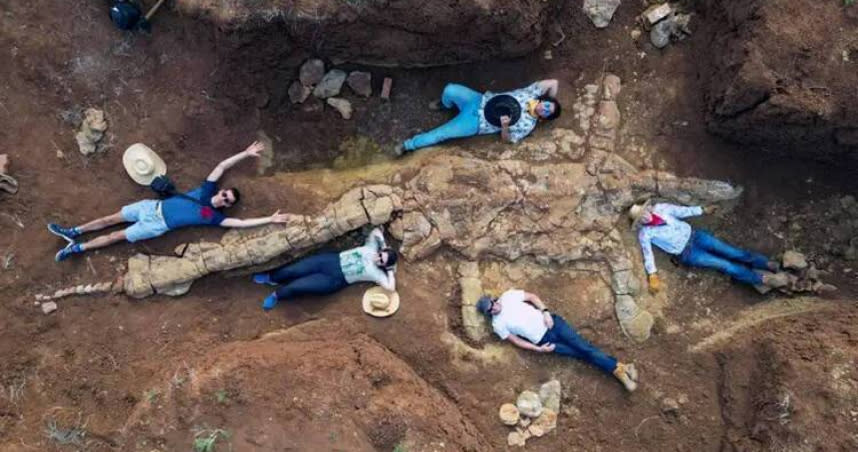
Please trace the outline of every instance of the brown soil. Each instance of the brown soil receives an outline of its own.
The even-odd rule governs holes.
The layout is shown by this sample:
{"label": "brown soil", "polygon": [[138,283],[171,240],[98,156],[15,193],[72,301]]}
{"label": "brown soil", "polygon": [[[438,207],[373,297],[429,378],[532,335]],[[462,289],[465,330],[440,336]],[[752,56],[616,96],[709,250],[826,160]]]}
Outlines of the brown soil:
{"label": "brown soil", "polygon": [[[239,33],[226,34],[168,11],[156,18],[152,36],[121,34],[111,26],[102,3],[36,1],[5,4],[0,20],[0,44],[6,64],[0,65],[0,149],[9,154],[22,190],[15,196],[0,195],[0,250],[4,263],[0,276],[0,451],[75,450],[45,436],[46,425],[83,428],[89,450],[189,450],[197,427],[229,429],[235,450],[353,450],[407,445],[410,450],[504,449],[507,429],[496,421],[496,409],[519,391],[556,376],[564,386],[563,405],[577,407],[580,415],[562,414],[557,432],[527,444],[531,450],[693,450],[854,449],[855,355],[855,304],[836,300],[834,310],[785,318],[740,331],[725,347],[690,354],[689,349],[762,297],[715,274],[676,268],[660,257],[669,297],[654,337],[640,346],[625,340],[614,318],[591,317],[576,323],[576,310],[550,289],[568,286],[549,278],[524,289],[540,292],[597,344],[640,367],[643,384],[637,393],[627,396],[615,382],[583,364],[511,351],[502,362],[454,364],[443,338],[457,287],[446,266],[457,258],[442,252],[425,261],[401,266],[403,308],[390,320],[377,320],[364,315],[356,302],[364,287],[352,287],[335,296],[287,303],[267,315],[258,307],[267,290],[240,279],[215,275],[196,283],[188,296],[136,302],[120,297],[66,299],[55,314],[46,317],[32,304],[35,293],[114,275],[116,264],[135,252],[168,253],[177,243],[221,234],[214,230],[186,230],[141,245],[121,245],[59,265],[51,260],[60,242],[43,229],[47,220],[74,223],[110,212],[150,193],[128,181],[120,166],[121,150],[141,140],[158,151],[183,189],[203,177],[217,161],[243,148],[261,129],[274,139],[278,171],[296,171],[333,162],[345,140],[367,135],[383,148],[445,117],[424,109],[448,80],[494,90],[515,87],[536,78],[556,77],[561,80],[561,100],[571,106],[575,91],[607,70],[623,77],[623,156],[640,167],[658,167],[684,175],[727,179],[745,186],[746,194],[732,217],[703,223],[738,243],[774,253],[795,246],[822,264],[844,300],[855,300],[856,283],[849,262],[833,249],[845,242],[829,233],[831,204],[858,188],[850,165],[825,166],[756,154],[756,147],[735,147],[707,134],[704,122],[706,77],[699,58],[710,50],[703,33],[659,51],[628,36],[639,8],[626,1],[607,30],[595,30],[577,8],[567,8],[554,17],[568,35],[549,61],[540,57],[417,70],[370,68],[377,88],[382,76],[395,77],[393,101],[355,99],[355,120],[342,122],[332,110],[308,113],[289,104],[285,91],[309,50],[297,50],[288,57]],[[247,201],[232,214],[246,216],[306,208],[296,189],[276,186],[246,166],[232,171],[227,182],[241,186]],[[87,159],[77,153],[70,117],[89,105],[108,113],[110,150]],[[157,401],[190,368],[210,377],[194,380],[198,391]],[[684,394],[689,398],[676,417],[661,414],[660,399]],[[258,340],[267,333],[312,321],[301,336]],[[474,150],[493,139],[471,139]],[[566,114],[559,124],[572,125],[574,118]],[[234,371],[216,376],[221,365]]]}

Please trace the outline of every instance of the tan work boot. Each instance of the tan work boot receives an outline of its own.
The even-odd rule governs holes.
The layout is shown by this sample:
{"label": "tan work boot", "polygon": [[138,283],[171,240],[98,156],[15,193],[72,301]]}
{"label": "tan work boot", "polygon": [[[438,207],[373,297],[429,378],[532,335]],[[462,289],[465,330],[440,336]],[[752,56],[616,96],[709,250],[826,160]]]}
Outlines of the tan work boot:
{"label": "tan work boot", "polygon": [[637,389],[637,384],[635,380],[637,376],[637,372],[633,365],[626,365],[622,363],[618,363],[612,374],[623,384],[627,391],[632,392]]}

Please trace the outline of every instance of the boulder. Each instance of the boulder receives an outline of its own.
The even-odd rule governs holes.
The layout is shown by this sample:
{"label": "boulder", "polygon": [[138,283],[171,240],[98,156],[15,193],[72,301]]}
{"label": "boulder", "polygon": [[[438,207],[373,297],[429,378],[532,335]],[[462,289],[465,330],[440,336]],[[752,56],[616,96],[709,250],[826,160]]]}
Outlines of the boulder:
{"label": "boulder", "polygon": [[85,155],[89,155],[99,150],[98,146],[103,137],[108,125],[104,111],[93,108],[88,108],[84,113],[84,117],[79,130],[75,137],[81,153]]}
{"label": "boulder", "polygon": [[547,409],[557,413],[560,411],[561,385],[559,381],[555,379],[543,384],[540,388],[539,393],[540,400],[543,406]]}
{"label": "boulder", "polygon": [[[532,423],[529,428],[534,436],[538,437],[552,431],[556,428],[558,415],[556,411],[546,408]],[[537,434],[536,428],[542,433]]]}
{"label": "boulder", "polygon": [[348,74],[347,83],[351,90],[356,94],[365,97],[370,97],[372,93],[371,78],[370,72],[354,71]]}
{"label": "boulder", "polygon": [[301,67],[299,71],[299,82],[306,87],[310,87],[314,86],[320,82],[325,74],[325,65],[323,61],[319,59],[309,59]]}
{"label": "boulder", "polygon": [[543,412],[543,407],[538,394],[532,391],[526,390],[519,395],[516,401],[516,406],[520,414],[532,418],[536,418]]}
{"label": "boulder", "polygon": [[316,97],[323,99],[336,96],[341,92],[342,86],[345,81],[347,76],[345,72],[337,69],[334,69],[325,74],[321,81],[316,86],[313,93]]}
{"label": "boulder", "polygon": [[808,264],[804,255],[796,251],[792,250],[787,250],[783,255],[782,261],[783,267],[789,269],[802,270],[808,267]]}
{"label": "boulder", "polygon": [[583,10],[596,28],[604,28],[608,26],[615,12],[621,3],[621,0],[584,0],[583,5]]}

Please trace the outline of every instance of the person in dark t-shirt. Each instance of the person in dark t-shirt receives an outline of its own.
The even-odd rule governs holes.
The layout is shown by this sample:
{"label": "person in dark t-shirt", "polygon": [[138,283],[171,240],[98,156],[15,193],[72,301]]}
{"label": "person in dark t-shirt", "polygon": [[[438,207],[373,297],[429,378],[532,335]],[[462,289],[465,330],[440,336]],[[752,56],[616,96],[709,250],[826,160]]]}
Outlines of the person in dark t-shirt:
{"label": "person in dark t-shirt", "polygon": [[[67,246],[59,251],[54,258],[58,263],[72,255],[107,246],[122,241],[135,242],[160,236],[169,231],[190,226],[217,226],[231,228],[243,228],[285,222],[288,216],[277,211],[272,216],[249,219],[228,218],[222,213],[222,209],[230,207],[239,201],[240,195],[236,188],[220,189],[217,182],[225,172],[239,162],[250,157],[258,157],[264,146],[259,142],[254,142],[245,150],[221,162],[217,166],[200,186],[186,193],[174,195],[162,200],[147,199],[123,206],[120,211],[108,216],[97,219],[76,227],[63,227],[53,223],[48,225],[49,231],[69,242]],[[84,233],[96,231],[122,223],[133,223],[125,229],[100,236],[83,243],[78,243],[76,239]]]}

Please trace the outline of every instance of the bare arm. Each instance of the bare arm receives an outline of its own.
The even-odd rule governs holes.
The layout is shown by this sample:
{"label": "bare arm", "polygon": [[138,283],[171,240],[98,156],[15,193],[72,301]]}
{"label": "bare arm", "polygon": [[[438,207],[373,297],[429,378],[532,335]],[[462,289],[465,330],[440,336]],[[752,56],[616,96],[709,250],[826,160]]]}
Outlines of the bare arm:
{"label": "bare arm", "polygon": [[383,288],[389,291],[396,291],[396,283],[395,274],[392,268],[386,271],[387,279],[385,283],[380,284]]}
{"label": "bare arm", "polygon": [[547,344],[540,346],[534,344],[514,334],[510,334],[507,338],[507,342],[508,341],[520,348],[533,351],[540,352],[549,352],[554,350],[554,344]]}
{"label": "bare arm", "polygon": [[505,115],[500,117],[501,125],[501,136],[503,141],[508,142],[512,142],[509,131],[509,127],[511,118]]}
{"label": "bare arm", "polygon": [[556,97],[558,92],[559,86],[559,82],[555,79],[545,79],[547,80],[542,80],[537,83],[543,93],[548,95],[552,97]]}
{"label": "bare arm", "polygon": [[272,223],[282,223],[286,222],[288,218],[288,214],[282,214],[277,211],[272,216],[247,219],[229,218],[224,219],[220,224],[220,226],[230,228],[246,228],[265,225]]}
{"label": "bare arm", "polygon": [[375,227],[370,233],[367,239],[366,245],[367,244],[375,243],[377,245],[377,249],[381,250],[386,247],[386,244],[383,233],[379,227]]}
{"label": "bare arm", "polygon": [[219,163],[206,178],[207,181],[216,182],[221,178],[225,171],[233,167],[234,165],[243,160],[250,157],[259,157],[260,153],[264,149],[264,145],[260,141],[256,141],[243,151],[228,158]]}

